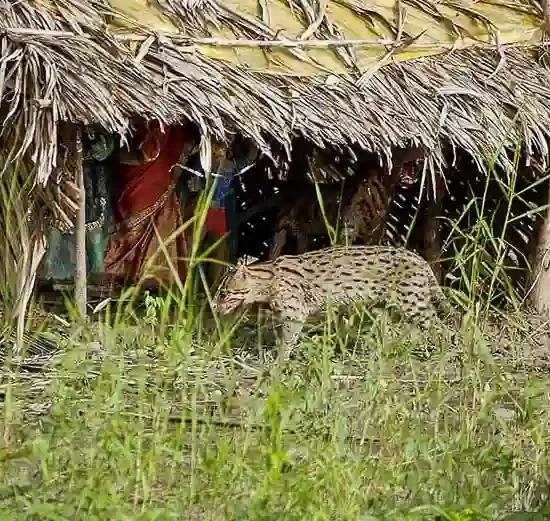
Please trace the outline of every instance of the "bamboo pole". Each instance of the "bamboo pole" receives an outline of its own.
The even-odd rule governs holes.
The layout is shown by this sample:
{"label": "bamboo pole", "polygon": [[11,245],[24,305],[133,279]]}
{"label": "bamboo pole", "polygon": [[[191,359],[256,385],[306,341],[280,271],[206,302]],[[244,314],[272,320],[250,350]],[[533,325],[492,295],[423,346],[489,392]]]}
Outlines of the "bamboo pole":
{"label": "bamboo pole", "polygon": [[[533,256],[534,258],[531,281],[532,283],[527,293],[526,298],[528,298],[532,306],[543,316],[550,316],[550,209],[548,209],[538,234],[536,248]],[[550,188],[547,196],[550,201]]]}
{"label": "bamboo pole", "polygon": [[79,195],[78,202],[78,209],[76,213],[75,234],[75,249],[76,255],[75,278],[75,301],[81,318],[85,318],[87,313],[87,279],[86,256],[86,235],[85,222],[86,218],[85,209],[86,198],[84,182],[82,129],[79,125],[76,129],[75,150],[74,163],[75,161],[76,183]]}

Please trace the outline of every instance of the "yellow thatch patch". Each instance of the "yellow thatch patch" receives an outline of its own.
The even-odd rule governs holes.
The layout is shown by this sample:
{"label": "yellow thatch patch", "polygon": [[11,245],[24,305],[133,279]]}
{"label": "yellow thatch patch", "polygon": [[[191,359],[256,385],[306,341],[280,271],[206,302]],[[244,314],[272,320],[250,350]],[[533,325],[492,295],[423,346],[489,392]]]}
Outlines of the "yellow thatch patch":
{"label": "yellow thatch patch", "polygon": [[[194,45],[206,56],[231,62],[258,72],[299,76],[364,72],[389,61],[403,61],[425,56],[435,55],[446,51],[471,48],[477,46],[512,44],[538,44],[541,38],[541,19],[535,8],[525,3],[501,3],[464,1],[456,2],[419,2],[411,0],[378,0],[368,3],[351,0],[326,0],[321,10],[311,11],[309,20],[304,15],[304,10],[290,7],[288,2],[281,0],[226,0],[222,4],[226,16],[246,23],[246,29],[239,30],[222,20],[210,24],[203,40],[193,33]],[[161,34],[180,35],[177,25],[170,22],[170,13],[164,13],[146,0],[111,0],[112,7],[122,15],[115,22],[118,28],[131,29],[134,22]],[[288,43],[258,44],[255,40],[269,40]],[[259,33],[250,37],[251,27]],[[351,42],[349,46],[342,45],[342,40]]]}
{"label": "yellow thatch patch", "polygon": [[173,33],[178,30],[170,21],[157,7],[146,0],[110,0],[110,4],[114,9],[128,17],[128,22],[121,19],[116,19],[113,25],[124,28],[133,25],[128,23],[129,19],[143,26],[147,26],[156,31],[166,33]]}

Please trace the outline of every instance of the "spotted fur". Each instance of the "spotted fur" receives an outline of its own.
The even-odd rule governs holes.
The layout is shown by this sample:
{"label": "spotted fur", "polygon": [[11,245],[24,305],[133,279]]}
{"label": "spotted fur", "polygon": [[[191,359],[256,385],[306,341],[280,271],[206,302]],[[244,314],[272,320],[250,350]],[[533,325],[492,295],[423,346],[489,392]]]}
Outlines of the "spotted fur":
{"label": "spotted fur", "polygon": [[349,203],[345,208],[342,215],[342,231],[345,244],[352,245],[358,242],[364,245],[378,245],[384,236],[386,222],[393,198],[393,191],[384,185],[380,176],[369,177],[366,182],[359,184]]}
{"label": "spotted fur", "polygon": [[403,315],[424,329],[434,322],[440,322],[440,315],[456,316],[456,312],[447,300],[428,263],[414,252],[401,248],[387,246],[353,246],[349,247],[333,247],[293,256],[282,256],[273,261],[242,265],[229,275],[221,285],[215,300],[218,312],[223,315],[258,307],[269,307],[280,327],[278,338],[279,356],[285,359],[289,357],[304,324],[310,320],[321,316],[327,311],[327,302],[332,301],[339,307],[361,302],[370,305],[395,305]]}

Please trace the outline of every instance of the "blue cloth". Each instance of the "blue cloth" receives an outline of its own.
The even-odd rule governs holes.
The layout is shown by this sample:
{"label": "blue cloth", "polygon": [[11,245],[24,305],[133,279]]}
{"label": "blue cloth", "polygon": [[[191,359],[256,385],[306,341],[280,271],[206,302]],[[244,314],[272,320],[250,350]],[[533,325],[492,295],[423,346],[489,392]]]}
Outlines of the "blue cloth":
{"label": "blue cloth", "polygon": [[[237,205],[235,187],[235,175],[237,174],[248,165],[246,157],[240,157],[234,159],[229,165],[213,173],[210,178],[212,182],[216,183],[211,204],[211,208],[224,208],[228,233],[226,239],[230,263],[236,261],[238,242],[238,234]],[[200,159],[197,154],[190,163],[190,168],[204,175],[204,171],[200,163]]]}

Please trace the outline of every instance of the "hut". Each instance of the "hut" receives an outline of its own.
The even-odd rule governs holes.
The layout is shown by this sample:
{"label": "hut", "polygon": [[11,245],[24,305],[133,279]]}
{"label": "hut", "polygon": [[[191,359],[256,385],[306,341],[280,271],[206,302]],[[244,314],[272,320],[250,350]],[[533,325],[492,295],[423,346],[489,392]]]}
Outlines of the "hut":
{"label": "hut", "polygon": [[[252,189],[266,171],[271,177],[282,178],[302,159],[308,167],[297,171],[332,176],[329,170],[354,174],[359,154],[368,154],[391,172],[394,161],[403,161],[403,150],[415,150],[421,159],[416,181],[420,191],[435,204],[427,206],[427,214],[441,212],[448,182],[463,175],[483,177],[493,167],[509,176],[516,170],[515,151],[520,150],[524,169],[540,179],[547,166],[550,119],[550,76],[545,57],[546,28],[543,7],[535,1],[448,1],[378,0],[368,3],[351,0],[89,0],[30,0],[25,2],[0,0],[0,112],[2,119],[1,149],[4,176],[13,175],[13,164],[25,165],[18,173],[28,191],[29,235],[22,238],[18,267],[21,310],[25,307],[46,247],[44,240],[53,223],[63,222],[76,233],[78,299],[85,303],[86,265],[81,256],[86,244],[85,184],[85,162],[96,143],[94,134],[117,136],[117,147],[133,139],[133,123],[137,117],[147,126],[151,122],[164,127],[190,121],[197,130],[197,154],[206,175],[220,166],[212,150],[238,136],[255,145],[259,155],[248,175]],[[542,270],[533,299],[542,310],[549,302],[550,274]],[[544,226],[539,243],[539,266],[550,239]],[[428,234],[428,248],[437,249],[436,226]],[[260,203],[266,194],[258,189],[246,204]],[[530,221],[527,243],[540,232]],[[75,210],[68,219],[67,204]]]}

